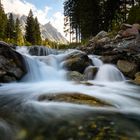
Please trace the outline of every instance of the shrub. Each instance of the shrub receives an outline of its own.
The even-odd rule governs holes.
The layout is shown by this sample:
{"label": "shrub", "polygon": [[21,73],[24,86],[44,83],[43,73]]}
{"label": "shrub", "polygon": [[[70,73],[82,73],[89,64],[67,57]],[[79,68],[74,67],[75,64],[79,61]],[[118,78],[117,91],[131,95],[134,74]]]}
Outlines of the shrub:
{"label": "shrub", "polygon": [[128,18],[128,23],[132,24],[137,23],[139,23],[140,25],[140,6],[137,5],[137,6],[132,7],[129,13]]}

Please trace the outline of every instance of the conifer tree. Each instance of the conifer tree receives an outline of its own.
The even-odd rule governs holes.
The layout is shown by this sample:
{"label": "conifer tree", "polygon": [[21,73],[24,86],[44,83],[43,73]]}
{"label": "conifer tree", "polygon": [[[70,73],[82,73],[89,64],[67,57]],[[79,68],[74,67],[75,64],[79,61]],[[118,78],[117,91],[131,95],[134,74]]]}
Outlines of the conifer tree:
{"label": "conifer tree", "polygon": [[35,34],[34,32],[35,36],[35,44],[37,45],[41,45],[41,41],[42,43],[41,39],[41,35],[39,23],[37,18],[36,16],[34,23],[35,21]]}
{"label": "conifer tree", "polygon": [[20,25],[20,22],[18,18],[16,19],[15,28],[15,40],[16,44],[20,46],[24,45],[24,41],[23,36]]}
{"label": "conifer tree", "polygon": [[37,17],[35,18],[33,17],[33,13],[31,9],[30,11],[27,18],[26,25],[26,30],[25,37],[26,41],[32,44],[33,45],[40,45],[42,41],[41,39],[41,35],[39,23]]}
{"label": "conifer tree", "polygon": [[7,23],[6,31],[6,35],[8,39],[15,39],[15,24],[14,20],[13,15],[14,14],[10,13]]}
{"label": "conifer tree", "polygon": [[0,39],[5,39],[6,35],[5,37],[5,33],[7,22],[7,17],[4,11],[3,6],[0,1]]}
{"label": "conifer tree", "polygon": [[35,43],[35,23],[32,10],[30,10],[30,11],[27,18],[25,30],[26,30],[25,34],[25,38],[27,42],[32,43],[30,44],[35,45],[36,41]]}

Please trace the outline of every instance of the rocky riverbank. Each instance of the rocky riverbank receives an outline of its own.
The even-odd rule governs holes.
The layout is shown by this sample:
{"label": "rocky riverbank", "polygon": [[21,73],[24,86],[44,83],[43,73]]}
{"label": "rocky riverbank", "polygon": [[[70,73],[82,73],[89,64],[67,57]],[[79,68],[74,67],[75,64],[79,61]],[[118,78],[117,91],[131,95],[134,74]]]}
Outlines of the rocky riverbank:
{"label": "rocky riverbank", "polygon": [[12,50],[12,46],[9,45],[4,42],[0,41],[0,83],[11,82],[19,80],[24,76],[27,71],[26,70],[25,62],[23,58],[23,56],[18,53],[13,49]]}
{"label": "rocky riverbank", "polygon": [[138,24],[131,25],[127,24],[123,24],[121,27],[121,29],[115,37],[110,37],[110,34],[104,31],[102,31],[92,38],[86,46],[76,48],[87,53],[88,54],[90,54],[99,55],[101,60],[105,63],[111,64],[115,64],[122,73],[127,77],[131,79],[135,79],[135,83],[139,83],[139,79],[138,74],[140,70],[140,25]]}
{"label": "rocky riverbank", "polygon": [[[119,70],[129,79],[133,79],[134,83],[138,84],[140,83],[140,79],[139,75],[140,71],[140,25],[138,24],[131,25],[127,24],[123,24],[120,31],[119,31],[117,35],[112,37],[108,32],[102,31],[92,38],[86,46],[82,46],[77,48],[78,50],[73,51],[69,53],[60,61],[61,67],[65,68],[68,72],[67,73],[67,79],[69,80],[80,81],[90,80],[94,79],[94,78],[98,71],[98,67],[94,65],[91,59],[88,55],[98,55],[100,60],[102,60],[104,63],[116,65]],[[0,42],[0,82],[8,82],[20,80],[25,74],[27,72],[24,60],[22,55],[21,55],[14,50],[13,50],[11,46],[3,42]],[[41,46],[32,46],[34,47],[30,47],[29,52],[31,55],[38,55],[42,56],[52,54],[59,54],[56,50],[54,51],[51,49]],[[45,62],[46,64],[46,60],[40,59],[40,60]]]}

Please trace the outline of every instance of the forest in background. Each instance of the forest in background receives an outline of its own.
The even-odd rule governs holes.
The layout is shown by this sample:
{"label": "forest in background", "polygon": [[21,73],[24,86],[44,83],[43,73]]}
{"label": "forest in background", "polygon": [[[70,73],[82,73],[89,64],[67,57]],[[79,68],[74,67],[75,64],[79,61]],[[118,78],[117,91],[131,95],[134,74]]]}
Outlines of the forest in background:
{"label": "forest in background", "polygon": [[118,30],[121,24],[124,23],[129,23],[131,24],[136,23],[140,23],[140,0],[65,0],[64,5],[65,27],[64,27],[66,35],[70,35],[70,42],[73,42],[73,40],[76,40],[76,42],[80,42],[82,40],[88,39],[93,36],[94,36],[99,32],[102,30],[107,31]]}
{"label": "forest in background", "polygon": [[6,41],[6,42],[14,44],[21,46],[26,44],[27,45],[41,45],[42,41],[41,38],[41,34],[39,24],[37,17],[34,18],[32,11],[33,10],[30,10],[27,18],[25,30],[25,35],[23,35],[21,28],[20,22],[18,18],[14,19],[13,15],[12,13],[6,14],[5,13],[4,9],[2,4],[0,2],[0,40]]}
{"label": "forest in background", "polygon": [[[74,42],[79,43],[82,41],[87,40],[102,30],[107,31],[113,31],[113,32],[117,31],[122,23],[129,23],[131,24],[136,23],[140,23],[140,0],[65,0],[64,3],[64,28],[65,34],[69,36],[70,43]],[[25,36],[21,30],[20,20],[17,17],[16,21],[13,17],[12,13],[8,14],[5,13],[4,9],[2,4],[0,2],[0,40],[17,45],[21,46],[24,45],[29,45],[27,46],[34,45],[48,45],[52,47],[53,48],[58,48],[58,44],[47,39],[46,40],[42,40],[41,38],[41,34],[39,24],[37,17],[34,18],[33,14],[31,10],[30,11],[27,18],[25,30]],[[60,48],[67,47],[69,46],[65,45],[60,45]]]}

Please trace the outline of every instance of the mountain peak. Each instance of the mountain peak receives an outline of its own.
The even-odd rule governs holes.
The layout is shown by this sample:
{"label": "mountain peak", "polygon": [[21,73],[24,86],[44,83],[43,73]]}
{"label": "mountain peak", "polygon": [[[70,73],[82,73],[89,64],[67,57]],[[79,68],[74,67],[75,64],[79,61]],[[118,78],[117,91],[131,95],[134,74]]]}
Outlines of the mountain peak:
{"label": "mountain peak", "polygon": [[[68,42],[64,36],[50,23],[52,22],[49,22],[44,25],[40,24],[40,28],[41,34],[43,40],[48,39],[51,41],[52,41],[63,44],[67,44]],[[27,16],[23,15],[20,15],[12,13],[14,18],[14,19],[19,18],[20,21],[23,34],[25,34],[25,28]]]}
{"label": "mountain peak", "polygon": [[52,41],[64,44],[67,44],[68,42],[63,36],[51,23],[52,22],[50,22],[46,23],[46,24],[41,26],[42,38],[45,39],[46,38],[51,40]]}

